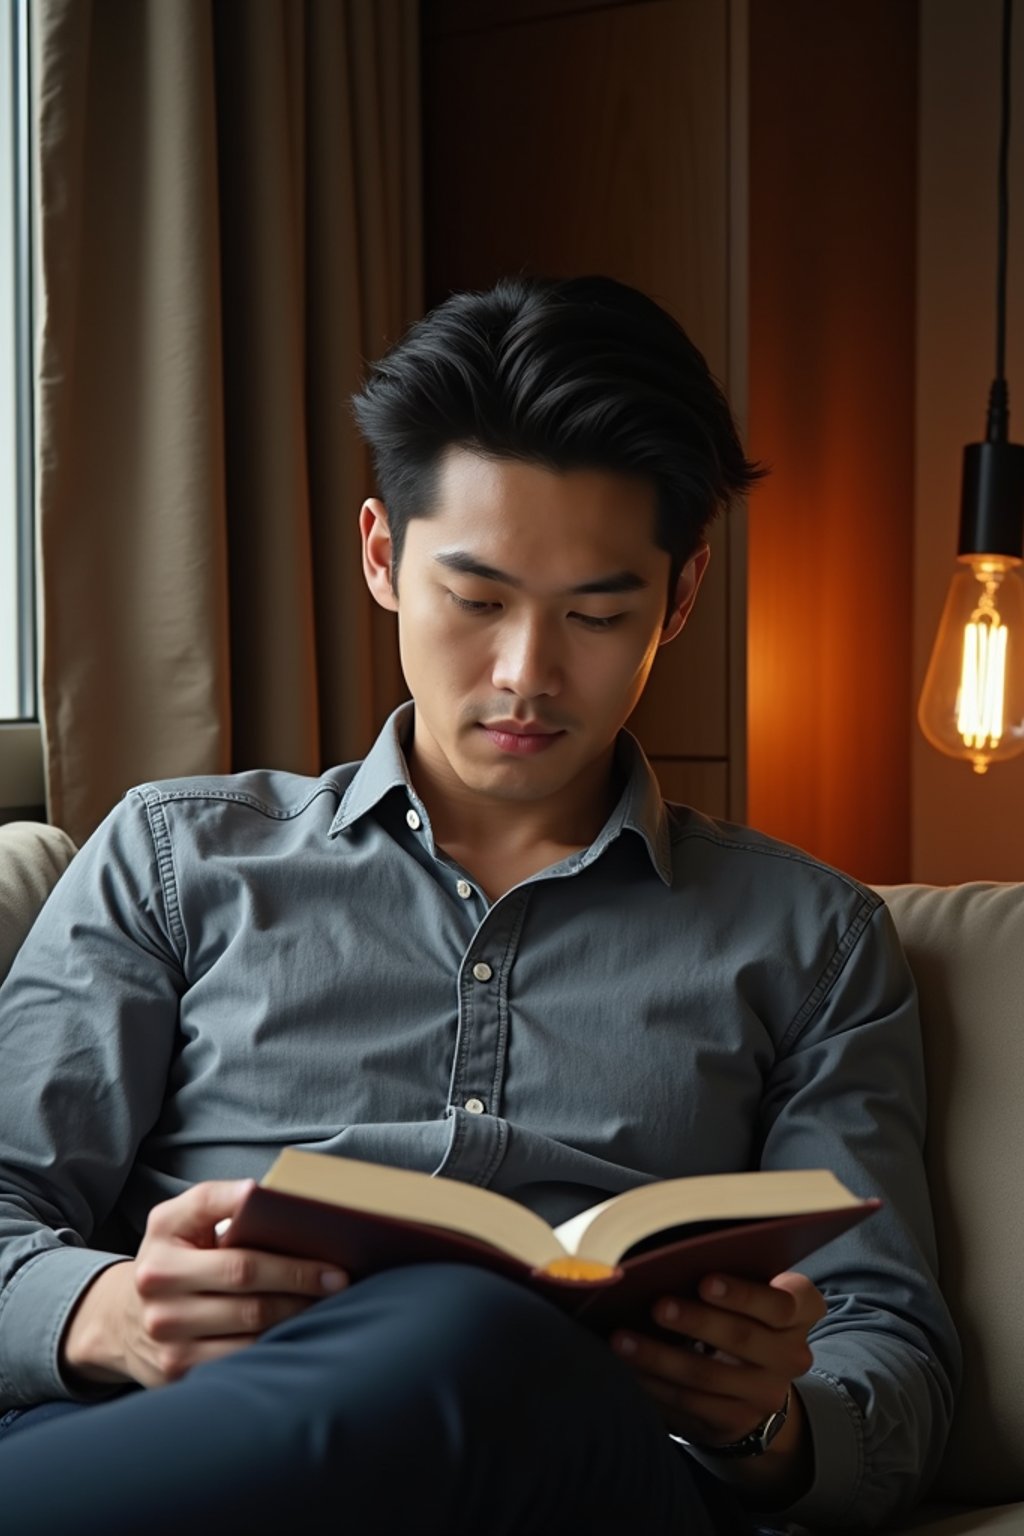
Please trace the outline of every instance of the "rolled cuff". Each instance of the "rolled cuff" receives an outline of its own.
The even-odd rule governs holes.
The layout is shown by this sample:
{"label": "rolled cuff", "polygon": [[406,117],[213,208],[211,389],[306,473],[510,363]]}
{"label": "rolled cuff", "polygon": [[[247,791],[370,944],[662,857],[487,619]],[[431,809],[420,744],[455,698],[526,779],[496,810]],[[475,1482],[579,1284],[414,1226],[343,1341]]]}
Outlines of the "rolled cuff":
{"label": "rolled cuff", "polygon": [[85,1400],[108,1393],[109,1389],[73,1384],[60,1369],[59,1345],[73,1310],[85,1289],[103,1270],[126,1259],[126,1255],[102,1252],[74,1246],[62,1246],[46,1250],[24,1264],[0,1294],[0,1409],[29,1406],[58,1399]]}
{"label": "rolled cuff", "polygon": [[859,1411],[840,1381],[822,1370],[812,1370],[794,1383],[794,1389],[799,1393],[811,1435],[814,1457],[814,1477],[811,1487],[800,1499],[784,1510],[772,1510],[772,1520],[827,1530],[840,1522],[855,1502],[863,1474],[863,1443]]}

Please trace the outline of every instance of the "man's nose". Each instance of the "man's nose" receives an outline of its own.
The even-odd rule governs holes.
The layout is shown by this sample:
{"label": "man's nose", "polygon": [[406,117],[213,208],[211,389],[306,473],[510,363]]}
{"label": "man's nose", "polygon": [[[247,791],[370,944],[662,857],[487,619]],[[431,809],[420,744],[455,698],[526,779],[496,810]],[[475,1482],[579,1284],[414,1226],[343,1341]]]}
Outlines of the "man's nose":
{"label": "man's nose", "polygon": [[540,617],[510,624],[502,631],[492,671],[493,686],[525,698],[557,694],[562,688],[562,665],[557,638],[552,625]]}

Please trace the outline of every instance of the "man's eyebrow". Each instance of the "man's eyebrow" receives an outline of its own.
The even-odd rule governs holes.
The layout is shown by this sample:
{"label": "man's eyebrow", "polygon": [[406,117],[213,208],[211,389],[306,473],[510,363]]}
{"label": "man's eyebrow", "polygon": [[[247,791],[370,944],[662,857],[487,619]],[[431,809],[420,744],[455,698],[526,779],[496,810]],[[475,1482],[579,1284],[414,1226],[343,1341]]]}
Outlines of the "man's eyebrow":
{"label": "man's eyebrow", "polygon": [[[448,569],[487,580],[492,580],[517,588],[523,585],[520,579],[480,561],[465,550],[441,551],[433,557],[436,562]],[[564,595],[591,595],[624,593],[646,589],[650,584],[637,573],[625,569],[581,584],[570,589]]]}
{"label": "man's eyebrow", "polygon": [[595,580],[581,584],[571,589],[573,595],[626,593],[646,589],[650,584],[637,573],[624,569]]}

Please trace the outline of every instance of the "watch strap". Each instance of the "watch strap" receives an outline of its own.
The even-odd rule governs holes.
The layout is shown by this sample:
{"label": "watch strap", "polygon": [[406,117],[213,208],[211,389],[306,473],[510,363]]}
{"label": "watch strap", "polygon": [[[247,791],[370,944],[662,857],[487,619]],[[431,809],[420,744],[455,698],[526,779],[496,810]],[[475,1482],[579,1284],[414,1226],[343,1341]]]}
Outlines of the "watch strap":
{"label": "watch strap", "polygon": [[696,1451],[705,1457],[734,1459],[760,1456],[766,1452],[786,1422],[792,1398],[792,1388],[789,1387],[782,1407],[770,1413],[751,1431],[735,1441],[722,1445],[714,1445],[685,1439],[678,1436],[672,1436],[689,1449]]}

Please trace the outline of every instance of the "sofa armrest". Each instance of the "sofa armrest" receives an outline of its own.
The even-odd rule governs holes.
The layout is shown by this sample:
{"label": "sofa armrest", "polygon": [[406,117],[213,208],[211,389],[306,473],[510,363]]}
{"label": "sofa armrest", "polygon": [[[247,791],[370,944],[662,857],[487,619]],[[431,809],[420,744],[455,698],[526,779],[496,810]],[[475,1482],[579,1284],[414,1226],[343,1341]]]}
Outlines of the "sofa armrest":
{"label": "sofa armrest", "polygon": [[1024,1347],[1024,1315],[1020,1303],[1020,1283],[1024,1268],[1024,1227],[1020,1219],[1020,1190],[1024,1175],[1024,1118],[1021,1114],[1021,1086],[1024,1081],[1024,884],[973,883],[948,888],[913,886],[883,888],[918,986],[929,1100],[926,1158],[937,1229],[941,1282],[964,1347],[964,1381],[944,1459],[932,1497],[971,1507],[1024,1499],[1024,1399],[1019,1386]]}
{"label": "sofa armrest", "polygon": [[43,823],[27,822],[13,822],[0,826],[0,980],[5,976],[15,955],[44,902],[77,851],[75,845],[66,832]]}

